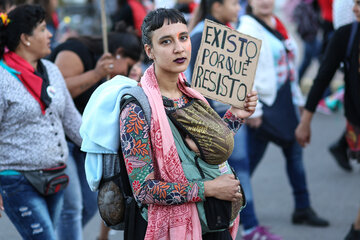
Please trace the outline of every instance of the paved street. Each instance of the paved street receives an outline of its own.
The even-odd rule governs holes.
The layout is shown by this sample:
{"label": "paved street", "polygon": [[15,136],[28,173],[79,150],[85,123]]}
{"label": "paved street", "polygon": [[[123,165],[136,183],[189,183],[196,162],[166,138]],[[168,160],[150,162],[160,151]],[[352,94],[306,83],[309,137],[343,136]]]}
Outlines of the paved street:
{"label": "paved street", "polygon": [[[338,240],[343,239],[357,213],[360,203],[360,166],[354,164],[355,170],[351,173],[346,173],[339,168],[329,154],[327,148],[343,131],[345,121],[341,113],[329,116],[320,114],[316,114],[313,124],[313,135],[311,145],[306,148],[304,152],[305,165],[307,173],[307,178],[310,191],[312,204],[315,210],[324,217],[330,220],[331,226],[324,228],[316,228],[305,226],[295,226],[290,223],[290,217],[293,210],[293,200],[291,192],[285,172],[285,162],[279,149],[272,145],[268,149],[262,163],[259,166],[253,177],[253,184],[255,201],[255,205],[260,223],[270,227],[272,231],[282,236],[287,240]],[[0,221],[0,240],[16,240],[20,238],[16,231],[7,218],[4,213]],[[95,240],[99,230],[100,219],[98,215],[86,226],[84,239],[89,240]],[[122,239],[122,232],[114,232],[110,237],[111,240]]]}

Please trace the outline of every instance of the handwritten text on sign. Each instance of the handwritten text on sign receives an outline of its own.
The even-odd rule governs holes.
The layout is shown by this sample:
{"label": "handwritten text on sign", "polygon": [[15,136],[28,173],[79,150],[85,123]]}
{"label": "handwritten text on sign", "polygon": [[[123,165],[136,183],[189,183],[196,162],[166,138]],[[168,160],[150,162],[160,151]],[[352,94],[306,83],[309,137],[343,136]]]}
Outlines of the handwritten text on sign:
{"label": "handwritten text on sign", "polygon": [[244,100],[247,94],[251,91],[255,75],[261,44],[261,40],[240,33],[227,27],[208,20],[206,20],[203,32],[201,45],[197,57],[192,78],[192,87],[197,90],[205,96],[243,109]]}

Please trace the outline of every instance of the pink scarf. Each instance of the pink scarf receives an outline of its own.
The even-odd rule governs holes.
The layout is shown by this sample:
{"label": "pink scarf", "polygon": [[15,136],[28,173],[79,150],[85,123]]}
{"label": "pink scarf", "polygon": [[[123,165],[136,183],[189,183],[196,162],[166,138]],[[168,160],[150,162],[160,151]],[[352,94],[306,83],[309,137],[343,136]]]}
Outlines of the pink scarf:
{"label": "pink scarf", "polygon": [[[163,104],[162,97],[154,71],[154,64],[145,71],[144,75],[141,79],[141,85],[148,98],[151,109],[151,127],[150,131],[152,148],[152,153],[155,160],[154,165],[156,179],[167,182],[188,183],[182,168],[177,152],[171,129],[167,119],[166,113]],[[184,204],[178,205],[161,205],[151,204],[148,208],[148,225],[145,240],[163,240],[167,239],[176,240],[185,240],[202,239],[201,225],[199,219],[196,204],[192,202]],[[184,74],[180,73],[178,80],[178,87],[184,94],[190,97],[202,100],[206,102],[206,99],[198,92],[186,86]],[[235,232],[235,237],[238,229],[238,221],[237,219],[231,232]],[[192,200],[196,197],[190,192],[187,200]]]}

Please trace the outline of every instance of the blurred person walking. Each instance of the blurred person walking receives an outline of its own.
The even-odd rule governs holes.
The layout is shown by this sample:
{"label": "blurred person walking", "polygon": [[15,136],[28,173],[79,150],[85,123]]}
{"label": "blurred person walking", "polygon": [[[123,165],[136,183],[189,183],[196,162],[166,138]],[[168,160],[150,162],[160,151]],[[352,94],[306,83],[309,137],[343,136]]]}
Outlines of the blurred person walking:
{"label": "blurred person walking", "polygon": [[[334,35],[330,41],[324,56],[324,61],[322,62],[309,94],[300,122],[296,130],[296,138],[300,145],[304,147],[310,143],[311,135],[311,128],[310,124],[317,104],[320,100],[324,91],[328,86],[341,62],[344,62],[345,82],[345,93],[344,100],[345,116],[347,120],[346,127],[346,139],[349,149],[348,153],[349,158],[353,158],[360,162],[360,85],[359,76],[360,72],[359,65],[359,51],[360,33],[359,29],[360,15],[360,0],[354,0],[353,12],[356,18],[356,22],[344,26],[335,31]],[[350,231],[346,239],[351,240],[356,239],[360,239],[360,211],[356,221],[352,226]],[[348,48],[350,54],[348,60],[347,57]],[[353,41],[349,41],[353,37]]]}
{"label": "blurred person walking", "polygon": [[[254,88],[259,94],[259,103],[253,116],[247,120],[249,156],[250,161],[249,168],[249,174],[252,175],[263,157],[267,147],[270,142],[277,144],[281,149],[286,160],[286,170],[289,182],[293,191],[295,203],[292,219],[292,224],[306,224],[312,226],[328,226],[329,222],[318,216],[311,207],[302,156],[302,150],[299,144],[295,141],[294,131],[298,122],[299,108],[305,103],[298,84],[297,71],[295,63],[297,52],[296,44],[280,20],[273,14],[274,6],[274,0],[250,0],[247,10],[247,14],[241,18],[240,25],[237,31],[244,33],[262,40],[261,50],[254,82]],[[258,225],[253,204],[248,201],[248,205],[242,215],[246,225],[244,225],[246,230],[254,229]],[[244,239],[250,239],[257,233],[253,231],[245,235]],[[246,196],[252,201],[252,197]],[[245,220],[250,218],[252,221]]]}
{"label": "blurred person walking", "polygon": [[292,14],[292,19],[295,23],[297,27],[297,32],[301,38],[304,44],[304,52],[302,62],[299,68],[299,84],[301,84],[301,80],[310,64],[313,59],[318,57],[320,52],[320,42],[317,37],[318,32],[320,25],[319,18],[317,13],[313,5],[315,0],[301,0],[294,10]]}
{"label": "blurred person walking", "polygon": [[[124,28],[116,32],[112,32],[108,34],[109,48],[110,53],[103,53],[102,38],[94,36],[80,36],[76,38],[70,38],[65,42],[56,47],[50,56],[50,60],[54,62],[59,68],[65,79],[68,88],[78,110],[82,114],[89,99],[94,90],[102,83],[106,81],[106,76],[127,75],[129,68],[139,60],[141,52],[140,40],[132,33],[126,32]],[[68,141],[70,152],[68,167],[67,171],[72,180],[69,185],[64,194],[64,206],[61,215],[61,219],[58,233],[59,239],[83,239],[82,230],[97,211],[96,193],[91,191],[86,181],[85,171],[84,167],[85,161],[85,153],[81,152],[79,147]]]}
{"label": "blurred person walking", "polygon": [[59,168],[67,163],[68,149],[65,138],[65,134],[77,145],[81,145],[81,138],[79,134],[79,129],[81,122],[81,116],[75,107],[64,80],[57,66],[42,58],[50,54],[50,40],[52,36],[46,27],[45,18],[45,11],[39,5],[21,5],[10,11],[8,16],[4,13],[0,13],[0,77],[1,81],[0,90],[0,191],[3,198],[3,204],[7,215],[23,239],[33,239],[56,240],[55,229],[60,215],[63,198],[63,191],[55,189],[53,194],[40,193],[35,187],[34,182],[23,175],[33,172],[40,174],[50,168]]}
{"label": "blurred person walking", "polygon": [[[355,21],[355,17],[354,14],[350,14],[352,11],[354,3],[353,0],[334,0],[333,5],[333,21],[335,30],[343,26]],[[347,155],[348,145],[346,139],[346,131],[345,131],[338,140],[329,147],[329,151],[333,156],[339,166],[346,171],[350,172],[352,171],[352,167],[350,163],[350,160]],[[343,104],[344,98],[344,90],[343,86],[338,89],[335,93],[319,102],[321,103],[323,100],[325,105],[332,109],[331,106],[336,106],[336,108]]]}

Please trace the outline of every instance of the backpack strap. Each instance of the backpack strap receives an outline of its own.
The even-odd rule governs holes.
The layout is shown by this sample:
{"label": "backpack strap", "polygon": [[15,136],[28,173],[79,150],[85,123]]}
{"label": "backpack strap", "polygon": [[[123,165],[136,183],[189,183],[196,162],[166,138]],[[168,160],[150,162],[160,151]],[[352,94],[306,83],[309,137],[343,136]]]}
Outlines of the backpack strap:
{"label": "backpack strap", "polygon": [[351,52],[353,44],[356,34],[358,26],[358,22],[356,21],[355,21],[352,23],[350,37],[348,43],[345,57],[344,62],[345,71],[348,72],[350,68],[350,64]]}
{"label": "backpack strap", "polygon": [[146,119],[149,125],[151,122],[151,108],[148,100],[146,95],[144,91],[140,86],[135,86],[137,87],[133,87],[127,90],[127,92],[121,100],[120,105],[120,113],[126,105],[131,102],[135,100],[136,100],[144,112]]}

